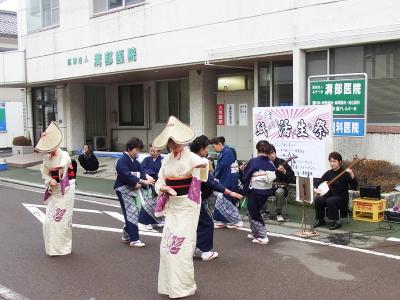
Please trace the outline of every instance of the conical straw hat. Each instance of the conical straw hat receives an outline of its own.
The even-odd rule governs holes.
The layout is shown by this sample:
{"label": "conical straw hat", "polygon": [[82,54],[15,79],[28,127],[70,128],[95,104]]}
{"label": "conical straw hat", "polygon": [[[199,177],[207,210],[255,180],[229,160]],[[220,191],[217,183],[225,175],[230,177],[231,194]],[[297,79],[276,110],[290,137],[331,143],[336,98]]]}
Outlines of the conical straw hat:
{"label": "conical straw hat", "polygon": [[196,136],[195,131],[191,128],[183,123],[174,116],[170,116],[165,128],[163,130],[155,139],[152,145],[155,149],[160,150],[166,147],[169,139],[172,139],[175,143],[180,144],[187,144],[194,140]]}
{"label": "conical straw hat", "polygon": [[63,135],[61,131],[56,122],[52,121],[48,127],[45,132],[43,132],[40,139],[35,148],[35,150],[39,151],[40,152],[50,152],[54,150],[59,147],[63,138]]}

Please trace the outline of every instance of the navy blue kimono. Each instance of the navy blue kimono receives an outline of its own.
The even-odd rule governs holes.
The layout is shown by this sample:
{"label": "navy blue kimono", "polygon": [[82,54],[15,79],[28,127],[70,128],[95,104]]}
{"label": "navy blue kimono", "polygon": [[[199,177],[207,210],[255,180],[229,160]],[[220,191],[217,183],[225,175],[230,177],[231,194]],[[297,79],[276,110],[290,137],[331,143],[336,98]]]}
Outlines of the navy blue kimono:
{"label": "navy blue kimono", "polygon": [[[139,209],[136,204],[135,199],[140,191],[138,190],[135,191],[134,188],[141,179],[131,172],[141,172],[141,167],[136,158],[133,159],[125,152],[122,157],[118,159],[116,167],[117,177],[114,186],[115,191],[120,203],[123,214],[124,215],[125,223],[124,231],[128,233],[131,242],[139,240],[138,225]],[[142,175],[139,176],[145,179]]]}
{"label": "navy blue kimono", "polygon": [[209,212],[208,205],[208,199],[212,194],[214,190],[222,193],[225,191],[225,187],[217,180],[213,176],[209,171],[208,181],[201,183],[201,193],[202,199],[199,220],[197,230],[197,240],[196,247],[202,252],[207,252],[213,249],[213,240],[214,226],[212,217]]}
{"label": "navy blue kimono", "polygon": [[[257,238],[265,238],[267,235],[267,233],[263,219],[260,212],[261,207],[265,204],[269,196],[274,194],[274,188],[264,189],[258,189],[250,187],[247,191],[248,203],[248,208],[250,224],[253,236]],[[243,180],[247,188],[250,184],[251,180],[254,173],[260,171],[268,171],[273,172],[275,177],[275,166],[265,155],[261,155],[251,159],[246,166],[243,173]]]}
{"label": "navy blue kimono", "polygon": [[[163,220],[163,218],[159,218],[155,217],[154,213],[157,200],[157,194],[156,194],[153,186],[142,189],[142,193],[144,201],[139,214],[139,218],[138,222],[145,225],[160,224]],[[141,165],[144,176],[147,174],[152,177],[156,180],[158,179],[158,174],[161,167],[162,156],[160,154],[154,161],[151,156],[147,157],[142,161]]]}
{"label": "navy blue kimono", "polygon": [[161,163],[163,158],[160,154],[156,159],[155,161],[151,156],[144,158],[141,164],[142,172],[145,174],[147,174],[152,177],[156,180],[158,179],[158,173],[161,167]]}
{"label": "navy blue kimono", "polygon": [[[225,146],[220,153],[217,163],[216,169],[214,175],[220,182],[223,186],[230,190],[234,192],[238,192],[239,170],[237,162],[234,151],[229,146]],[[223,194],[218,194],[214,211],[214,220],[221,224],[227,225],[235,225],[242,224],[242,220],[238,209],[239,201]]]}

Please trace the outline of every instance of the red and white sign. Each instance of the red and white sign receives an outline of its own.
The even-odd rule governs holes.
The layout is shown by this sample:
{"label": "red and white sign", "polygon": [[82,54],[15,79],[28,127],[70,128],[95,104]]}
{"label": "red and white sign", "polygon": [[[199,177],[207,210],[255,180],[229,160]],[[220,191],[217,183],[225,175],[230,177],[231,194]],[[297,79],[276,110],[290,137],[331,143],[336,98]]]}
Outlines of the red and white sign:
{"label": "red and white sign", "polygon": [[224,104],[217,104],[217,112],[216,116],[217,120],[215,121],[217,121],[217,125],[225,125],[225,119],[224,108]]}

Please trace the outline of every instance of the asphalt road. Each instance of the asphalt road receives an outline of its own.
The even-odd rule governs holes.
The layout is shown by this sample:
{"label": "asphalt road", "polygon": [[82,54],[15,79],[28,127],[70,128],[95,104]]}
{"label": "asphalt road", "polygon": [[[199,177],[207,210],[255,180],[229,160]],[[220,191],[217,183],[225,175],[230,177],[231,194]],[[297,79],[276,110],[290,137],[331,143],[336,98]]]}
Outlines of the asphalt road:
{"label": "asphalt road", "polygon": [[[73,254],[63,257],[47,257],[44,251],[41,222],[31,213],[35,211],[38,218],[45,210],[41,205],[42,194],[36,192],[0,185],[0,299],[17,299],[21,295],[29,299],[168,299],[157,294],[157,278],[159,259],[160,234],[152,232],[154,236],[142,235],[140,239],[146,243],[146,247],[141,249],[129,247],[121,242],[120,230],[123,223],[116,218],[120,213],[120,209],[111,203],[107,205],[76,200],[75,208],[88,210],[74,212],[73,223],[77,226],[73,230]],[[269,245],[255,245],[246,239],[247,232],[230,229],[219,229],[215,235],[215,249],[220,252],[220,258],[207,262],[195,259],[195,277],[199,291],[190,299],[362,299],[400,299],[399,285],[400,279],[400,244],[391,244],[391,255],[383,256],[294,240],[290,237],[280,236],[271,236]]]}

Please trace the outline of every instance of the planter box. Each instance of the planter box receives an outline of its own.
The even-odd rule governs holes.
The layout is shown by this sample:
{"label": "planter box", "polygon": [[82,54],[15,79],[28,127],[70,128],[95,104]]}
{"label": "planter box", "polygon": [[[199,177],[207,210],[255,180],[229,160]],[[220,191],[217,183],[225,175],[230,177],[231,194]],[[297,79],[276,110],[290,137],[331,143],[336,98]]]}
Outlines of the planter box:
{"label": "planter box", "polygon": [[34,147],[32,146],[17,146],[13,145],[12,148],[12,152],[13,156],[18,155],[20,155],[32,153],[34,152]]}

